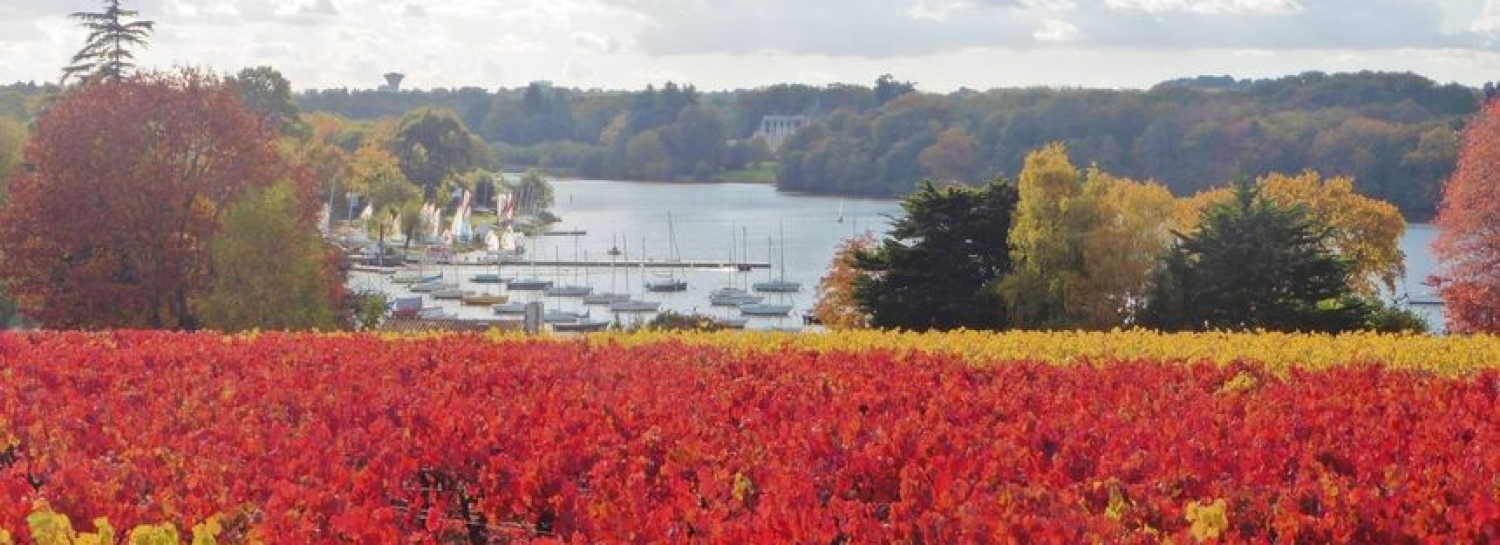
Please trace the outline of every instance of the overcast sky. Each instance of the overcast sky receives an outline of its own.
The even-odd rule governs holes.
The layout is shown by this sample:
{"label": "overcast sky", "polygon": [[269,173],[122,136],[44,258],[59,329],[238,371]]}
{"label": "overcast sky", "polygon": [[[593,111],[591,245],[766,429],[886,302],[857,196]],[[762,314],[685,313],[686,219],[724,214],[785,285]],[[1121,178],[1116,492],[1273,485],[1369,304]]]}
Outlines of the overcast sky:
{"label": "overcast sky", "polygon": [[[928,91],[1027,85],[1145,88],[1162,80],[1203,74],[1269,78],[1306,71],[1394,70],[1415,72],[1440,81],[1476,85],[1500,78],[1500,0],[126,0],[125,5],[158,24],[151,48],[139,55],[142,65],[166,68],[176,65],[206,66],[224,73],[264,63],[280,70],[299,88],[373,88],[389,70],[408,74],[406,87],[515,87],[537,79],[584,88],[632,89],[669,80],[715,89],[752,87],[781,82],[868,84],[887,71]],[[98,0],[0,0],[0,81],[53,81],[86,35],[66,13],[99,8]]]}

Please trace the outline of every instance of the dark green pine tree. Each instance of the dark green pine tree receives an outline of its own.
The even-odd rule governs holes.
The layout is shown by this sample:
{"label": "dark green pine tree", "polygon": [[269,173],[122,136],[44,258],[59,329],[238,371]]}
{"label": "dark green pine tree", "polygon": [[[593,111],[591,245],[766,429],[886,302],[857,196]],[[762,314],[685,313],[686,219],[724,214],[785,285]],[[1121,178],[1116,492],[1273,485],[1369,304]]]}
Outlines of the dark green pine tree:
{"label": "dark green pine tree", "polygon": [[64,67],[62,80],[66,84],[71,78],[83,82],[98,80],[118,81],[124,78],[129,70],[135,67],[131,47],[146,47],[154,25],[153,21],[123,21],[138,16],[138,12],[121,8],[121,0],[104,0],[102,12],[77,12],[69,15],[89,31],[84,47],[73,56],[69,66]]}
{"label": "dark green pine tree", "polygon": [[1004,305],[992,285],[1012,269],[1007,242],[1013,212],[1019,197],[1015,185],[1000,178],[983,186],[938,188],[926,181],[902,203],[906,215],[895,219],[891,233],[876,249],[856,255],[860,274],[855,281],[854,299],[876,327],[918,330],[966,328],[977,329],[998,329],[1006,326]]}
{"label": "dark green pine tree", "polygon": [[1143,326],[1165,330],[1269,330],[1334,332],[1362,328],[1371,312],[1370,306],[1353,294],[1347,282],[1347,264],[1324,243],[1327,233],[1318,229],[1300,207],[1284,208],[1262,197],[1254,183],[1243,181],[1236,184],[1233,199],[1205,210],[1198,233],[1182,237],[1155,274],[1154,285],[1140,320]]}

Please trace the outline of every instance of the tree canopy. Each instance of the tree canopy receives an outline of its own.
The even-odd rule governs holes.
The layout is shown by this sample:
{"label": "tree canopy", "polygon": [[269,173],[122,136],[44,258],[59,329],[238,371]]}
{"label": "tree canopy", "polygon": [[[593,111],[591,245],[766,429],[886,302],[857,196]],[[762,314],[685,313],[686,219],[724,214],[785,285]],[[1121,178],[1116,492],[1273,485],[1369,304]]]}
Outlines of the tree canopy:
{"label": "tree canopy", "polygon": [[247,109],[258,114],[265,115],[273,125],[285,133],[297,132],[300,124],[300,112],[292,97],[290,83],[279,71],[269,66],[257,66],[240,70],[235,76],[225,80],[239,92]]}
{"label": "tree canopy", "polygon": [[242,107],[238,95],[212,77],[193,72],[174,74],[149,74],[109,85],[87,85],[62,97],[35,123],[26,152],[34,168],[18,170],[11,178],[11,201],[0,213],[0,277],[27,315],[52,328],[196,328],[200,322],[190,303],[209,281],[208,242],[218,233],[220,215],[246,188],[266,186],[287,175],[288,165],[280,158],[268,127]]}
{"label": "tree canopy", "polygon": [[[491,91],[472,87],[395,93],[341,89],[303,92],[297,99],[309,111],[333,111],[359,120],[399,116],[424,107],[447,108],[496,147],[499,161],[515,170],[536,167],[583,176],[616,179],[655,177],[701,180],[728,178],[744,162],[729,151],[752,140],[765,115],[807,115],[811,125],[793,134],[777,151],[777,187],[794,191],[888,197],[909,194],[924,177],[948,183],[980,183],[996,175],[1019,172],[1029,152],[1054,141],[1066,144],[1075,162],[1128,179],[1158,181],[1175,195],[1184,196],[1226,185],[1241,174],[1294,173],[1311,169],[1331,178],[1351,178],[1356,193],[1389,202],[1409,217],[1421,219],[1434,215],[1440,185],[1452,170],[1459,145],[1454,131],[1478,108],[1479,90],[1455,84],[1442,85],[1414,74],[1364,72],[1336,74],[1308,73],[1272,79],[1242,80],[1219,78],[1168,81],[1147,90],[1014,88],[936,94],[919,91],[889,77],[870,85],[780,85],[710,93],[671,83],[631,91],[570,89],[541,84]],[[626,147],[632,139],[649,131],[662,140],[661,157],[629,164]]]}
{"label": "tree canopy", "polygon": [[1500,101],[1491,100],[1481,113],[1473,119],[1463,135],[1463,146],[1455,173],[1444,187],[1442,203],[1436,222],[1439,234],[1434,245],[1441,271],[1434,279],[1444,300],[1448,331],[1459,333],[1500,332],[1500,254]]}
{"label": "tree canopy", "polygon": [[205,327],[231,332],[254,329],[271,330],[333,330],[342,322],[335,304],[343,299],[342,285],[336,270],[338,255],[321,237],[316,228],[316,196],[310,184],[304,182],[300,192],[294,181],[284,181],[266,188],[250,188],[225,211],[222,230],[210,243],[209,256],[213,274],[205,293],[194,302]]}
{"label": "tree canopy", "polygon": [[855,281],[854,297],[875,327],[920,330],[966,328],[997,329],[1006,326],[1004,306],[994,294],[993,283],[1010,271],[1011,261],[1006,242],[1018,196],[1015,184],[999,178],[980,187],[950,186],[941,188],[927,181],[901,203],[905,214],[893,221],[891,233],[870,251],[856,252],[860,275]]}
{"label": "tree canopy", "polygon": [[402,171],[408,179],[423,189],[425,195],[433,197],[439,189],[439,185],[451,175],[463,174],[488,164],[488,152],[486,146],[466,128],[462,122],[450,111],[426,108],[408,114],[401,119],[390,144],[392,152],[398,160]]}
{"label": "tree canopy", "polygon": [[1141,316],[1141,325],[1167,330],[1271,330],[1336,332],[1364,327],[1372,309],[1348,287],[1348,264],[1327,247],[1328,230],[1319,229],[1302,206],[1282,207],[1263,195],[1255,184],[1245,179],[1235,185],[1232,200],[1211,205],[1204,213],[1197,232],[1184,236],[1171,250],[1156,275]]}

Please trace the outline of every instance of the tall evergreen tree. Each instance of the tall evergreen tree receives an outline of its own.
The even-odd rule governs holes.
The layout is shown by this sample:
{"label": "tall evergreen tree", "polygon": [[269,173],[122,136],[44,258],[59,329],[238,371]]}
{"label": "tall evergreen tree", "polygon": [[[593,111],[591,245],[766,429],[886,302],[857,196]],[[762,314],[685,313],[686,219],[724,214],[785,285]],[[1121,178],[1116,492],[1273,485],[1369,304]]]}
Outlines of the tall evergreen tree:
{"label": "tall evergreen tree", "polygon": [[954,186],[941,189],[926,181],[902,203],[906,215],[895,220],[890,234],[875,250],[856,253],[860,275],[855,281],[855,299],[875,327],[921,330],[965,328],[994,329],[1006,326],[1004,306],[992,286],[1012,268],[1006,242],[1018,197],[1016,185],[1001,178],[979,187]]}
{"label": "tall evergreen tree", "polygon": [[120,0],[103,0],[102,12],[75,12],[69,17],[78,20],[82,26],[90,31],[83,48],[72,57],[71,64],[63,69],[63,82],[73,79],[83,82],[94,80],[117,81],[124,78],[129,70],[135,67],[133,54],[129,47],[148,47],[147,39],[154,29],[154,21],[123,21],[138,16],[138,11],[122,9]]}
{"label": "tall evergreen tree", "polygon": [[1281,207],[1262,196],[1256,185],[1247,180],[1236,183],[1234,198],[1205,210],[1198,233],[1182,237],[1155,275],[1154,285],[1141,316],[1141,325],[1165,330],[1256,329],[1335,332],[1363,327],[1370,311],[1368,304],[1354,296],[1347,279],[1348,264],[1330,250],[1324,242],[1329,233],[1319,230],[1301,207]]}

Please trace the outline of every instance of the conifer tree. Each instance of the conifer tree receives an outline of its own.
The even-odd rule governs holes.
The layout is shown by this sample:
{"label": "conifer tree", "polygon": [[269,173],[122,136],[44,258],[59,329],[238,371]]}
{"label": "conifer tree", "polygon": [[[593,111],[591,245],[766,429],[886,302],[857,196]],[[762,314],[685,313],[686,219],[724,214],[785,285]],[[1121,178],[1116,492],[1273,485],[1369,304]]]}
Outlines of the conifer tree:
{"label": "conifer tree", "polygon": [[1236,183],[1234,198],[1206,209],[1197,232],[1183,237],[1170,252],[1156,275],[1153,289],[1141,314],[1142,325],[1165,330],[1277,330],[1335,332],[1360,328],[1367,322],[1370,306],[1353,294],[1347,279],[1348,264],[1326,247],[1327,230],[1319,230],[1301,207],[1280,207],[1261,195],[1256,185],[1246,180]]}
{"label": "conifer tree", "polygon": [[129,70],[135,67],[133,54],[129,47],[148,47],[148,39],[154,28],[154,21],[124,21],[138,16],[138,11],[122,9],[121,0],[103,0],[102,12],[77,12],[69,15],[90,31],[83,48],[72,57],[71,64],[63,69],[63,82],[73,79],[83,82],[98,80],[109,81],[118,81],[124,78]]}

